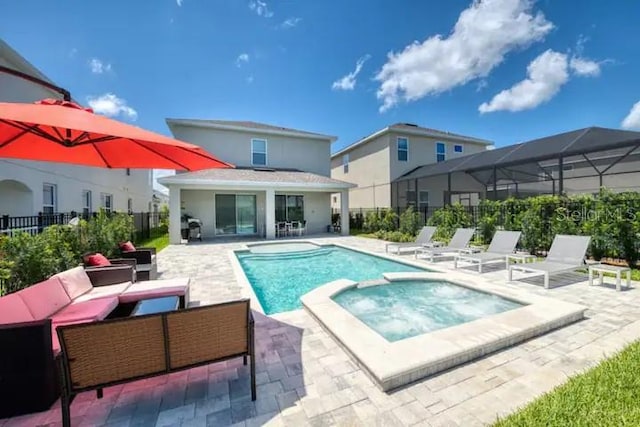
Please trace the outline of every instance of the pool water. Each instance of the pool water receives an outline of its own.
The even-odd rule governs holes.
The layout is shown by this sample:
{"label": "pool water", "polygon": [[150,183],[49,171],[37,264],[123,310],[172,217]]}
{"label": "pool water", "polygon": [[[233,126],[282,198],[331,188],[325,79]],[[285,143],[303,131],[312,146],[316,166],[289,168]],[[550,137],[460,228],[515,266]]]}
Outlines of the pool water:
{"label": "pool water", "polygon": [[382,273],[391,272],[424,272],[425,269],[340,247],[329,245],[310,250],[286,253],[266,253],[236,252],[237,257],[266,315],[302,308],[299,297],[323,284],[339,279],[350,279],[358,282],[377,279],[382,279]]}
{"label": "pool water", "polygon": [[445,281],[403,281],[385,285],[350,288],[334,296],[333,300],[390,342],[396,341],[444,328],[456,325],[521,307],[522,304],[494,295],[474,290]]}

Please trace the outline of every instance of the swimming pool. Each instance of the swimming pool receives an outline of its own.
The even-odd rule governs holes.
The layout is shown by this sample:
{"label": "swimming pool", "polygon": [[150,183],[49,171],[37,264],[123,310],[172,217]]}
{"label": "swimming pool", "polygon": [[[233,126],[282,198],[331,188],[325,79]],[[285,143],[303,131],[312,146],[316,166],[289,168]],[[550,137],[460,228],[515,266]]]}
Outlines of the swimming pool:
{"label": "swimming pool", "polygon": [[332,299],[387,340],[392,342],[463,323],[517,308],[522,307],[521,304],[496,295],[482,292],[464,287],[442,280],[419,281],[411,280],[388,285],[353,287],[334,295]]}
{"label": "swimming pool", "polygon": [[382,279],[382,273],[393,272],[422,272],[426,270],[411,265],[333,245],[311,247],[311,249],[289,252],[279,252],[260,251],[256,253],[249,251],[236,251],[236,256],[265,313],[272,314],[301,308],[300,297],[319,286],[334,280],[345,278],[360,282],[369,280]]}

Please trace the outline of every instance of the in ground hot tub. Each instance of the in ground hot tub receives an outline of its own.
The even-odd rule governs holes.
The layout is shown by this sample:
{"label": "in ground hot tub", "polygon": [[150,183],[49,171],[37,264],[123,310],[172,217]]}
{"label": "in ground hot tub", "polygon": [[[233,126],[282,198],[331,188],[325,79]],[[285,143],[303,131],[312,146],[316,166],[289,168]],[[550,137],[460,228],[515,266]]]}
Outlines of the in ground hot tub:
{"label": "in ground hot tub", "polygon": [[520,289],[509,288],[482,279],[454,273],[384,273],[386,281],[381,284],[366,285],[343,279],[326,284],[302,296],[303,305],[348,352],[382,390],[390,390],[488,354],[582,319],[586,307],[528,293]]}

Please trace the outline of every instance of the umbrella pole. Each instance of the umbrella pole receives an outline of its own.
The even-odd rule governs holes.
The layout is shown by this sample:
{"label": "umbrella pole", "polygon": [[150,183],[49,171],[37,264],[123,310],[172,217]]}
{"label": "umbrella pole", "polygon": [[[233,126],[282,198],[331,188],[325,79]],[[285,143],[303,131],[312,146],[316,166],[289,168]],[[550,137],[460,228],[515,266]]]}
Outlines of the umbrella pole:
{"label": "umbrella pole", "polygon": [[69,91],[65,89],[55,85],[49,82],[30,75],[11,68],[0,65],[0,71],[29,81],[40,85],[46,87],[59,93],[63,96],[63,101],[71,101],[71,96]]}

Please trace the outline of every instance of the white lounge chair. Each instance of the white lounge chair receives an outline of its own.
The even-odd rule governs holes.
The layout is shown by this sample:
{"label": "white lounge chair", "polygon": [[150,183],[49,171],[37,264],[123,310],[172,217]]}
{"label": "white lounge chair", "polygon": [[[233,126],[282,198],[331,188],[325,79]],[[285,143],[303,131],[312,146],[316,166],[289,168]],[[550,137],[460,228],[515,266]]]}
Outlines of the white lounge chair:
{"label": "white lounge chair", "polygon": [[430,248],[426,247],[416,248],[414,255],[416,259],[421,255],[424,255],[432,263],[435,256],[440,256],[449,253],[459,253],[462,251],[468,250],[468,245],[476,230],[472,228],[458,228],[447,246],[435,247]]}
{"label": "white lounge chair", "polygon": [[392,243],[388,243],[385,248],[386,253],[388,253],[390,248],[395,248],[398,255],[399,255],[402,249],[407,249],[414,250],[421,247],[436,244],[432,240],[433,236],[438,228],[436,227],[430,226],[426,226],[421,229],[414,242],[401,242],[403,243],[396,242]]}
{"label": "white lounge chair", "polygon": [[523,264],[510,265],[508,268],[508,281],[512,281],[512,272],[515,270],[526,272],[532,272],[544,275],[544,288],[549,289],[549,276],[555,274],[573,271],[577,269],[584,268],[585,264],[584,258],[590,242],[591,236],[556,235],[547,256],[545,260],[538,262]]}
{"label": "white lounge chair", "polygon": [[[458,261],[460,260],[478,264],[478,272],[482,274],[482,267],[484,263],[495,261],[507,261],[507,255],[512,254],[515,250],[516,246],[521,234],[521,231],[497,231],[493,237],[487,251],[478,253],[468,254],[460,253],[456,255],[454,262],[454,268],[458,269]],[[508,263],[506,265],[508,269]]]}

